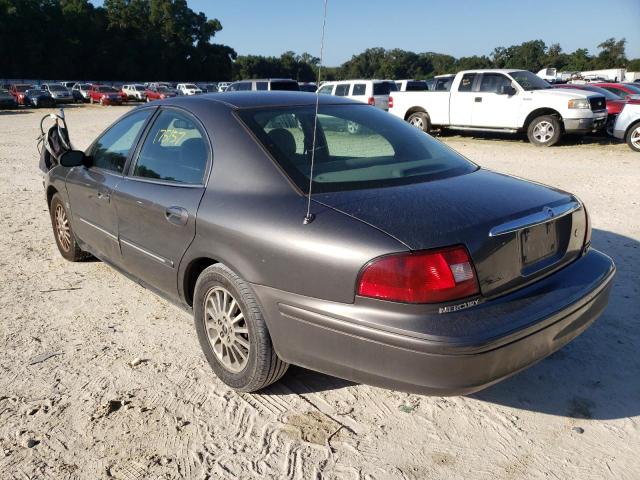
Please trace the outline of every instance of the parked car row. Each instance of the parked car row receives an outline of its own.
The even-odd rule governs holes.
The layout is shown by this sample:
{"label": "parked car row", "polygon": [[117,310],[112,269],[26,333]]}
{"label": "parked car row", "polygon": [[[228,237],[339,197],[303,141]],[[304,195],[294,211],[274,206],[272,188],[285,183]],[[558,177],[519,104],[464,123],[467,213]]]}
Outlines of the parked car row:
{"label": "parked car row", "polygon": [[583,134],[602,131],[614,136],[616,121],[625,106],[640,93],[640,86],[633,83],[580,83],[552,85],[529,71],[513,69],[483,69],[463,71],[455,75],[440,75],[429,81],[409,80],[364,80],[329,81],[320,85],[317,93],[346,97],[381,108],[426,132],[436,129],[501,132],[506,133],[526,133],[530,142],[538,146],[550,146],[558,143],[565,134]]}

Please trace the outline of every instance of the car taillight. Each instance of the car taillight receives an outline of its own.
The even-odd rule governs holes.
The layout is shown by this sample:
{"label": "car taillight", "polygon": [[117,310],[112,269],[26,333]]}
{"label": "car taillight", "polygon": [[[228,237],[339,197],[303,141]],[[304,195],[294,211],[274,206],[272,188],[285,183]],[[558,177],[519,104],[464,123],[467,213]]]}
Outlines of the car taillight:
{"label": "car taillight", "polygon": [[389,96],[388,106],[389,108],[393,108],[393,97],[391,96]]}
{"label": "car taillight", "polygon": [[375,98],[372,96],[368,98],[368,104],[374,106],[375,106]]}
{"label": "car taillight", "polygon": [[389,255],[372,260],[362,270],[359,276],[357,294],[361,296],[406,303],[437,303],[455,300],[478,294],[479,290],[476,274],[469,255],[464,246],[455,246],[442,249]]}

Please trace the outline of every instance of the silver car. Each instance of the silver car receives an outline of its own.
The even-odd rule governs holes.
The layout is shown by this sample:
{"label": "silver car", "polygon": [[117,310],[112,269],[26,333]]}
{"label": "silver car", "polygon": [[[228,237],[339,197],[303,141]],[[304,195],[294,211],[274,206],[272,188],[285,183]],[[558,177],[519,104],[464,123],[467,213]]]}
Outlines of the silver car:
{"label": "silver car", "polygon": [[625,141],[632,150],[640,152],[640,99],[630,99],[618,116],[615,123],[613,135],[614,137]]}
{"label": "silver car", "polygon": [[75,101],[72,94],[64,85],[56,83],[46,83],[42,84],[41,88],[49,93],[56,103],[71,103]]}

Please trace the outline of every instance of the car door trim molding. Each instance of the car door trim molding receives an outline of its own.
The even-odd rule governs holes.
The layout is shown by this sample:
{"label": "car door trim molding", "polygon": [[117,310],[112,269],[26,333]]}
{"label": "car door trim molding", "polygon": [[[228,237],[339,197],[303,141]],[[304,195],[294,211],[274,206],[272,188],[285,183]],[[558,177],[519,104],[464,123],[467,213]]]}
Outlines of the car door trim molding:
{"label": "car door trim molding", "polygon": [[120,240],[121,243],[130,247],[139,252],[144,254],[170,268],[174,268],[174,262],[137,245],[134,243],[121,237]]}
{"label": "car door trim molding", "polygon": [[106,235],[109,238],[115,241],[116,242],[118,242],[118,237],[112,233],[101,227],[87,220],[80,216],[77,216],[78,220],[95,229]]}
{"label": "car door trim molding", "polygon": [[492,237],[514,232],[518,230],[531,227],[545,223],[551,220],[556,220],[571,213],[583,207],[579,201],[571,201],[562,205],[554,207],[545,206],[542,210],[534,213],[505,223],[490,229],[489,236]]}

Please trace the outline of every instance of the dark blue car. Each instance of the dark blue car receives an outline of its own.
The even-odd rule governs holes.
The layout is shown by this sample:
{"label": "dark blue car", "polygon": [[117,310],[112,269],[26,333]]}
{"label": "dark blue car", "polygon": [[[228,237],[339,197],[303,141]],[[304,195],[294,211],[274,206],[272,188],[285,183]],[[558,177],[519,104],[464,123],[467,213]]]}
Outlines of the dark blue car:
{"label": "dark blue car", "polygon": [[36,108],[52,108],[56,106],[56,102],[48,91],[36,88],[32,89],[29,89],[24,92],[24,106],[30,106]]}

